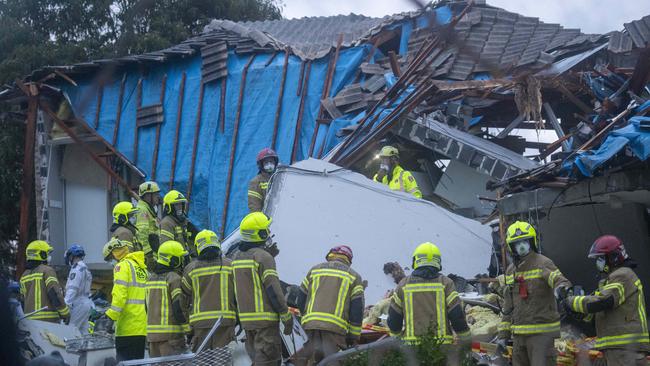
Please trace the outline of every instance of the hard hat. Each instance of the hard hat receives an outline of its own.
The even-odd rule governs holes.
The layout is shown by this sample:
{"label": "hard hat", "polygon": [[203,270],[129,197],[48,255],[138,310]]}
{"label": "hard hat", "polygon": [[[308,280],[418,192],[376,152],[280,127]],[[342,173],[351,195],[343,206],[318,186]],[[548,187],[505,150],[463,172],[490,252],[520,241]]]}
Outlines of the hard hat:
{"label": "hard hat", "polygon": [[112,238],[104,245],[102,253],[105,261],[109,260],[113,250],[125,247],[129,248],[130,250],[132,249],[128,242],[114,237],[115,238]]}
{"label": "hard hat", "polygon": [[139,196],[143,197],[142,196],[147,193],[159,193],[160,191],[159,185],[155,182],[151,181],[147,181],[139,185]]}
{"label": "hard hat", "polygon": [[163,199],[163,203],[164,209],[167,214],[171,214],[172,212],[172,208],[173,204],[180,203],[187,203],[187,200],[184,195],[180,192],[176,190],[172,190],[165,194],[165,195]]}
{"label": "hard hat", "polygon": [[392,146],[384,146],[381,150],[379,154],[380,157],[399,157],[399,153],[398,149]]}
{"label": "hard hat", "polygon": [[114,220],[113,221],[118,224],[122,225],[126,224],[129,220],[129,216],[138,210],[131,202],[127,201],[118,202],[114,207],[112,212]]}
{"label": "hard hat", "polygon": [[532,225],[526,222],[522,221],[517,221],[508,227],[506,237],[506,242],[511,251],[512,250],[511,245],[519,241],[528,239],[532,239],[531,247],[532,245],[536,251],[538,247],[536,231]]}
{"label": "hard hat", "polygon": [[165,242],[161,244],[158,250],[158,256],[157,263],[167,266],[167,267],[176,268],[180,266],[184,263],[184,259],[189,253],[185,249],[182,244],[176,241],[170,241]]}
{"label": "hard hat", "polygon": [[412,257],[413,261],[412,265],[413,269],[425,266],[431,266],[435,268],[439,271],[442,269],[441,262],[441,253],[438,247],[430,242],[426,242],[419,245],[415,250]]}
{"label": "hard hat", "polygon": [[202,251],[210,247],[215,247],[221,250],[221,244],[219,240],[218,236],[215,232],[208,230],[203,230],[196,234],[195,241],[195,246],[196,244],[198,254],[201,254]]}
{"label": "hard hat", "polygon": [[275,158],[276,162],[276,164],[279,160],[279,158],[276,152],[272,149],[268,148],[264,148],[257,154],[256,161],[259,165],[264,159],[269,158]]}
{"label": "hard hat", "polygon": [[589,250],[588,258],[594,259],[601,256],[605,257],[609,266],[620,266],[623,262],[629,258],[621,239],[613,235],[603,235],[596,239]]}
{"label": "hard hat", "polygon": [[64,260],[66,265],[71,265],[71,259],[74,257],[78,257],[82,258],[85,257],[85,252],[83,247],[75,244],[71,246],[71,247],[67,249],[64,255]]}
{"label": "hard hat", "polygon": [[48,259],[49,254],[53,249],[46,241],[40,240],[36,240],[29,243],[26,248],[26,260],[44,261]]}
{"label": "hard hat", "polygon": [[270,235],[269,227],[272,221],[271,219],[261,212],[252,212],[243,218],[240,224],[240,234],[244,242],[264,242]]}
{"label": "hard hat", "polygon": [[337,246],[330,249],[326,258],[331,254],[337,254],[346,256],[351,263],[353,258],[353,253],[351,248],[349,246],[343,245],[339,245],[341,246]]}

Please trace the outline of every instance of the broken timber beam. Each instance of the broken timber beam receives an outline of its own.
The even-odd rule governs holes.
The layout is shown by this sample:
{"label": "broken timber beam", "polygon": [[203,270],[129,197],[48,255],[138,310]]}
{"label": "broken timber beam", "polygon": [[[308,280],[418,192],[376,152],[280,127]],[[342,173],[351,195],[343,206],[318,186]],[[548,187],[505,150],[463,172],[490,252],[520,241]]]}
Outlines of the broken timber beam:
{"label": "broken timber beam", "polygon": [[519,124],[523,122],[524,118],[525,117],[521,114],[520,114],[505,128],[495,137],[501,139],[509,135],[510,132],[516,128]]}
{"label": "broken timber beam", "polygon": [[561,83],[558,82],[556,85],[557,89],[565,96],[574,104],[580,109],[581,109],[583,113],[589,114],[593,114],[593,109],[588,106],[581,100],[577,97]]}
{"label": "broken timber beam", "polygon": [[169,185],[170,191],[173,187],[174,183],[176,162],[178,146],[183,106],[185,85],[186,79],[186,74],[187,73],[183,72],[180,85],[178,106],[177,111],[176,126],[175,133],[171,166]]}
{"label": "broken timber beam", "polygon": [[276,142],[279,126],[279,122],[282,108],[282,104],[284,93],[287,72],[288,68],[289,56],[290,56],[289,49],[285,49],[285,55],[282,74],[281,81],[278,98],[274,120],[273,134],[272,136],[271,147],[274,151],[276,147]]}
{"label": "broken timber beam", "polygon": [[[564,138],[565,134],[553,110],[548,102],[544,102],[543,105],[544,110],[546,113],[547,117],[556,133],[559,139]],[[561,143],[563,151],[570,151],[571,147],[568,141],[566,139]]]}
{"label": "broken timber beam", "polygon": [[[156,179],[156,171],[159,149],[159,144],[160,140],[161,128],[162,123],[158,123],[156,126],[155,139],[153,155],[152,162],[151,175],[151,179],[155,181]],[[164,101],[166,88],[167,74],[164,74],[161,84],[160,104],[164,106]]]}

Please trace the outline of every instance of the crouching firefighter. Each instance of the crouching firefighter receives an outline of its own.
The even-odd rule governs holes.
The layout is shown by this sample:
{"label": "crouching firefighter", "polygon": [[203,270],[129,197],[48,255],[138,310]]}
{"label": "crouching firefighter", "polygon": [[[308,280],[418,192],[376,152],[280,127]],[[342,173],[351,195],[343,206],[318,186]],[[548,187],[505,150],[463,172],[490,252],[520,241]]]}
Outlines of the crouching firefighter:
{"label": "crouching firefighter", "polygon": [[595,314],[596,340],[595,348],[603,352],[608,366],[627,365],[647,365],[646,355],[650,350],[650,342],[644,297],[643,287],[638,277],[633,270],[637,265],[628,255],[620,239],[611,235],[604,235],[595,240],[591,248],[588,257],[596,260],[596,266],[602,278],[596,292],[589,296],[570,296],[565,302],[565,306],[575,313],[588,314],[586,320],[593,320]]}
{"label": "crouching firefighter", "polygon": [[451,345],[453,341],[452,328],[458,339],[459,347],[454,348],[455,352],[447,352],[447,365],[458,365],[461,352],[469,351],[470,341],[470,332],[458,293],[452,280],[440,273],[441,269],[441,254],[439,248],[433,244],[428,242],[419,245],[413,253],[412,262],[413,272],[399,283],[391,299],[387,322],[392,336],[400,336],[405,342],[418,345],[420,337],[431,331],[442,341],[443,345]]}
{"label": "crouching firefighter", "polygon": [[244,217],[240,225],[240,233],[242,241],[239,247],[240,251],[236,256],[233,262],[233,267],[235,286],[235,294],[240,322],[246,334],[246,351],[255,366],[270,365],[280,365],[282,356],[279,322],[283,321],[285,334],[291,334],[293,327],[293,317],[289,312],[283,292],[282,292],[274,258],[267,250],[265,245],[271,238],[269,227],[271,223],[271,219],[261,212],[253,212]]}
{"label": "crouching firefighter", "polygon": [[20,291],[24,299],[24,314],[34,313],[28,316],[29,319],[58,323],[62,319],[66,325],[70,323],[70,311],[64,300],[63,291],[61,286],[58,281],[55,270],[48,265],[52,248],[47,242],[40,240],[30,242],[26,249],[26,258],[27,260],[26,269],[20,279]]}
{"label": "crouching firefighter", "polygon": [[181,244],[175,241],[168,241],[159,246],[157,257],[157,261],[152,268],[147,283],[147,340],[149,344],[149,356],[156,357],[174,355],[184,353],[186,349],[185,340],[185,333],[189,330],[186,318],[183,312],[181,290],[181,273],[189,258],[188,253]]}
{"label": "crouching firefighter", "polygon": [[181,287],[186,304],[191,304],[189,319],[192,334],[191,341],[192,350],[196,351],[218,319],[222,318],[220,325],[206,345],[207,350],[226,346],[235,339],[236,311],[234,288],[231,260],[222,256],[221,245],[217,234],[209,230],[203,230],[196,235],[195,244],[198,257],[194,259],[185,268],[182,279]]}
{"label": "crouching firefighter", "polygon": [[538,253],[539,249],[536,232],[533,226],[526,222],[518,221],[508,227],[506,241],[514,262],[507,268],[505,276],[504,303],[502,321],[499,326],[499,338],[497,342],[500,349],[504,349],[507,341],[512,334],[513,346],[513,366],[541,365],[556,365],[556,353],[553,340],[560,337],[560,319],[556,299],[564,300],[571,285],[555,265],[552,260]]}
{"label": "crouching firefighter", "polygon": [[301,323],[307,334],[309,340],[304,347],[296,356],[296,365],[316,364],[326,357],[350,346],[358,345],[363,317],[364,301],[364,291],[361,276],[350,267],[352,262],[353,255],[352,250],[347,246],[343,245],[331,248],[326,256],[326,261],[311,268],[301,285],[298,301],[302,316]]}

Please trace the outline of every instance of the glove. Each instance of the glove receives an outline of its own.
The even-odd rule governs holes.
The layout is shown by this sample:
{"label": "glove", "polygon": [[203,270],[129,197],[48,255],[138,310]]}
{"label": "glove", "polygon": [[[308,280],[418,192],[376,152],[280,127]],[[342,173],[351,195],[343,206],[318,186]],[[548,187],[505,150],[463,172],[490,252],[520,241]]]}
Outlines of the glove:
{"label": "glove", "polygon": [[69,313],[67,315],[62,317],[62,319],[65,325],[69,325],[71,317]]}
{"label": "glove", "polygon": [[562,302],[568,297],[570,293],[568,292],[570,291],[568,287],[563,287],[565,286],[561,287],[558,287],[555,291],[555,296],[558,301],[562,301]]}
{"label": "glove", "polygon": [[346,336],[346,344],[348,348],[352,348],[358,345],[359,343],[359,336],[356,336],[350,333],[349,332]]}
{"label": "glove", "polygon": [[288,320],[283,321],[284,329],[283,333],[286,335],[291,335],[293,332],[293,327],[294,321],[293,316],[291,316],[286,319]]}

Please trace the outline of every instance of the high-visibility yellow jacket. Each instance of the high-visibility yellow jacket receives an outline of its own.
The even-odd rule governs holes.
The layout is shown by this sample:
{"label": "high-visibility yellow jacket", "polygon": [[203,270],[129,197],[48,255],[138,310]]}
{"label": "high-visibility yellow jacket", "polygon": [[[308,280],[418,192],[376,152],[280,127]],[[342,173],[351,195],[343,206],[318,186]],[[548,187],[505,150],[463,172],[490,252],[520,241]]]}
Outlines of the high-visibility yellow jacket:
{"label": "high-visibility yellow jacket", "polygon": [[250,212],[255,212],[262,211],[265,199],[268,189],[270,174],[265,172],[261,172],[253,178],[249,183],[248,190],[248,207]]}
{"label": "high-visibility yellow jacket", "polygon": [[147,334],[147,317],[145,304],[146,292],[146,286],[148,275],[144,259],[144,253],[141,251],[128,254],[118,262],[114,269],[114,277],[112,293],[112,302],[110,308],[106,311],[106,315],[115,321],[115,336],[131,336],[140,335],[142,336]]}
{"label": "high-visibility yellow jacket", "polygon": [[306,299],[301,321],[304,330],[325,330],[344,335],[349,333],[354,336],[360,336],[363,317],[364,299],[364,290],[361,277],[346,263],[335,259],[317,265],[312,268],[303,281],[300,288]]}
{"label": "high-visibility yellow jacket", "polygon": [[549,334],[559,337],[560,327],[560,316],[557,309],[557,303],[555,297],[555,290],[559,287],[568,287],[572,285],[556,267],[552,260],[536,252],[532,252],[516,265],[512,264],[507,268],[505,276],[506,287],[504,291],[504,303],[502,321],[499,326],[499,330],[501,338],[508,338],[512,335]]}
{"label": "high-visibility yellow jacket", "polygon": [[[147,340],[150,342],[160,342],[184,337],[184,333],[189,330],[186,321],[182,312],[181,299],[181,276],[177,273],[173,271],[156,273],[150,273],[147,283]],[[157,267],[155,271],[160,271]]]}
{"label": "high-visibility yellow jacket", "polygon": [[138,240],[146,257],[149,253],[153,252],[153,256],[157,258],[157,246],[152,247],[149,241],[151,235],[159,236],[159,222],[157,216],[148,203],[142,200],[139,200],[137,206],[138,210],[135,215],[137,232],[136,235]]}
{"label": "high-visibility yellow jacket", "polygon": [[377,173],[373,178],[375,181],[389,186],[390,189],[404,192],[412,194],[415,198],[422,198],[422,194],[415,179],[409,171],[405,170],[399,165],[394,167],[392,174],[390,182],[389,181],[388,175],[385,176],[379,181]]}
{"label": "high-visibility yellow jacket", "polygon": [[167,241],[176,241],[182,244],[185,249],[189,252],[191,257],[196,257],[197,255],[196,247],[192,241],[192,234],[188,229],[187,222],[181,222],[172,215],[165,215],[160,223],[160,245]]}
{"label": "high-visibility yellow jacket", "polygon": [[27,269],[20,278],[20,291],[24,298],[24,313],[28,313],[47,307],[49,308],[29,316],[29,319],[41,320],[58,323],[61,318],[70,317],[69,309],[64,300],[63,292],[53,268],[45,264],[41,264],[32,269]]}
{"label": "high-visibility yellow jacket", "polygon": [[573,311],[588,314],[595,314],[595,322],[597,338],[595,345],[596,349],[603,349],[622,348],[642,352],[650,351],[650,343],[643,288],[642,284],[633,270],[627,267],[621,267],[614,270],[604,279],[600,281],[598,289],[593,295],[569,297],[567,302]]}

